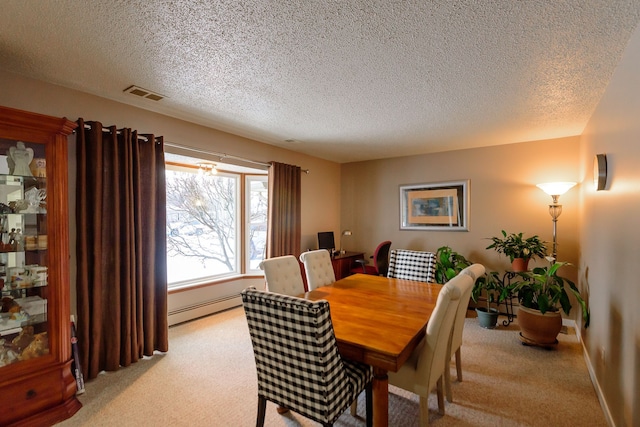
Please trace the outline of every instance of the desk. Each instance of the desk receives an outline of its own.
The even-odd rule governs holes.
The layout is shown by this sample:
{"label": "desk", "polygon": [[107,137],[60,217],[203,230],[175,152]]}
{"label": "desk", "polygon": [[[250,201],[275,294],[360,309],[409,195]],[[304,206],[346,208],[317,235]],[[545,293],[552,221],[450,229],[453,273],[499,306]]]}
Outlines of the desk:
{"label": "desk", "polygon": [[364,259],[364,252],[346,252],[343,254],[338,254],[331,257],[332,264],[336,280],[339,280],[350,275],[354,264],[356,259]]}
{"label": "desk", "polygon": [[346,358],[371,365],[374,369],[373,392],[373,415],[374,426],[388,426],[388,371],[397,372],[426,334],[426,326],[434,308],[441,285],[360,274],[354,274],[327,286],[317,288],[304,294],[305,298],[311,300],[325,299],[329,302],[333,325],[340,353]]}

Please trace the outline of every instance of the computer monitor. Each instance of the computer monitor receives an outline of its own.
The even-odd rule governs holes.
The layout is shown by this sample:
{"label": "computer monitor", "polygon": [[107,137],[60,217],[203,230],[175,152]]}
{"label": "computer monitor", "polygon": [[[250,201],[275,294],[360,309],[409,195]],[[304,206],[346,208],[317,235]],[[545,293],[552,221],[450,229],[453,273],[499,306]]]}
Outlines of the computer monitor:
{"label": "computer monitor", "polygon": [[336,247],[335,245],[334,234],[333,232],[318,232],[318,249],[327,249],[331,253]]}

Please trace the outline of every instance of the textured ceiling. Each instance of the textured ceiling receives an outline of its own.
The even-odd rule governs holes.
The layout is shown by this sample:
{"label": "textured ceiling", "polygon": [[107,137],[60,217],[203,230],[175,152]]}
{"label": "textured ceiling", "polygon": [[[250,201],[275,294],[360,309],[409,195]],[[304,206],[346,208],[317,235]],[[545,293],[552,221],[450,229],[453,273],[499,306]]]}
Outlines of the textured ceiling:
{"label": "textured ceiling", "polygon": [[[0,67],[14,72],[338,162],[346,162],[576,135],[581,133],[605,89],[629,39],[640,20],[640,0],[536,0],[328,1],[255,1],[63,0],[3,0],[0,18]],[[167,96],[156,103],[122,92],[133,84]]]}

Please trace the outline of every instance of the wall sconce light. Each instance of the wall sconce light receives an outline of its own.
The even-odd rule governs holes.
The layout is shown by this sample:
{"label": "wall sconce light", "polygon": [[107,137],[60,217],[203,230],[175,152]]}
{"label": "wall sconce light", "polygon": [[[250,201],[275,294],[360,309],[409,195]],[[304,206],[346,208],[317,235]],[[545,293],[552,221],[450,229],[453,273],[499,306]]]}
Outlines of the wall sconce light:
{"label": "wall sconce light", "polygon": [[549,212],[552,218],[553,224],[553,242],[552,255],[554,259],[557,259],[557,220],[562,212],[562,206],[557,202],[560,196],[576,185],[576,182],[551,182],[549,183],[545,183],[537,184],[537,186],[552,197],[552,204],[549,205]]}
{"label": "wall sconce light", "polygon": [[216,175],[217,173],[217,165],[214,163],[199,163],[197,164],[198,168],[198,174],[202,176],[209,176]]}
{"label": "wall sconce light", "polygon": [[596,191],[604,190],[606,186],[607,174],[607,161],[606,154],[596,154],[594,157],[593,171],[593,175],[594,187]]}
{"label": "wall sconce light", "polygon": [[345,230],[341,232],[340,247],[340,254],[344,254],[345,252],[342,247],[342,241],[344,236],[350,236],[352,235],[352,231],[350,230]]}

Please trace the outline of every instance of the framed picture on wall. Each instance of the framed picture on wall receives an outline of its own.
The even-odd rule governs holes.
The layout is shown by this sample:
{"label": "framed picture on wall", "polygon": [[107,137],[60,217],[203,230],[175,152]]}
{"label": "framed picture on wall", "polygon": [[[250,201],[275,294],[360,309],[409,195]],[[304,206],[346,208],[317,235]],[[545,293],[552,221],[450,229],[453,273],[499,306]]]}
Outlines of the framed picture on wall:
{"label": "framed picture on wall", "polygon": [[468,213],[469,197],[468,192],[469,180],[459,181],[405,185],[400,185],[400,230],[406,230],[468,231]]}

